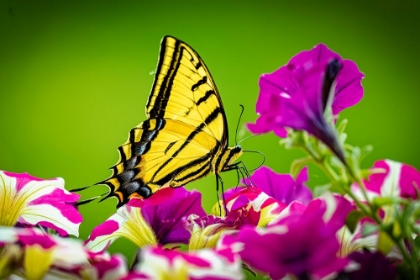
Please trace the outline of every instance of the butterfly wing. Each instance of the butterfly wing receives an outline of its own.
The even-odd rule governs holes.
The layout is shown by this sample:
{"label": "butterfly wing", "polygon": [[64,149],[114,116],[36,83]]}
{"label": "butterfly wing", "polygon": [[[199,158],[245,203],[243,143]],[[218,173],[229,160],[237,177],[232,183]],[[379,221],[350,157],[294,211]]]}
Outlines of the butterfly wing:
{"label": "butterfly wing", "polygon": [[189,46],[185,43],[170,36],[165,36],[162,41],[159,60],[156,74],[152,90],[146,108],[146,114],[148,118],[153,118],[176,119],[194,126],[199,127],[226,146],[228,137],[227,126],[227,122],[219,93],[210,73],[199,55]]}
{"label": "butterfly wing", "polygon": [[210,172],[212,159],[227,147],[227,123],[224,111],[218,91],[207,68],[202,60],[194,50],[186,44],[172,37],[166,36],[162,41],[158,65],[153,86],[146,108],[146,114],[148,119],[130,131],[128,142],[119,147],[120,161],[113,168],[113,175],[105,181],[100,182],[109,186],[111,190],[107,197],[114,196],[118,198],[120,207],[134,196],[147,198],[163,186],[177,187],[204,176]]}

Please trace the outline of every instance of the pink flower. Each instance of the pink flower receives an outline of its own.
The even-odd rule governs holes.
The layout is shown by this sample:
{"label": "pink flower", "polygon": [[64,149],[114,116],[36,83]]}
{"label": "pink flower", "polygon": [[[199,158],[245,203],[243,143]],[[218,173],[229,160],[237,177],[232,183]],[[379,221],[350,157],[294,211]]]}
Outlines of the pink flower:
{"label": "pink flower", "polygon": [[259,228],[245,227],[236,234],[225,235],[221,242],[220,248],[229,247],[240,254],[241,258],[252,267],[258,270],[269,274],[272,279],[280,279],[288,273],[304,279],[309,277],[320,278],[341,270],[349,261],[337,256],[339,245],[336,235],[337,230],[344,225],[345,219],[352,206],[345,198],[331,196],[325,199],[314,199],[305,209],[295,208],[278,221],[269,225],[265,228]]}
{"label": "pink flower", "polygon": [[4,277],[10,275],[14,276],[18,275],[27,279],[119,279],[127,274],[127,268],[125,260],[122,256],[118,255],[111,256],[107,253],[96,254],[89,252],[84,248],[83,243],[71,238],[62,238],[57,236],[49,235],[36,228],[24,228],[0,227],[0,270],[0,274]]}
{"label": "pink flower", "polygon": [[[268,167],[262,166],[254,172],[250,179],[251,179],[253,183],[265,193],[280,202],[287,204],[297,200],[307,205],[312,199],[312,192],[305,184],[308,180],[308,168],[302,169],[295,180],[293,178],[290,174],[280,174],[275,172]],[[247,185],[251,184],[250,180],[246,179]]]}
{"label": "pink flower", "polygon": [[[374,162],[373,169],[377,172],[369,176],[368,180],[363,180],[369,196],[372,197],[380,196],[399,197],[418,199],[418,193],[420,190],[420,172],[410,165],[390,160],[382,160]],[[352,190],[359,198],[363,198],[360,188],[357,184],[352,184]]]}
{"label": "pink flower", "polygon": [[325,120],[324,113],[336,115],[345,108],[355,105],[361,100],[363,93],[361,82],[363,75],[358,69],[356,64],[350,60],[343,60],[338,54],[331,51],[324,44],[319,44],[311,50],[301,52],[290,60],[288,64],[269,74],[263,74],[260,79],[260,92],[255,110],[260,115],[255,124],[248,124],[249,130],[254,133],[265,133],[271,131],[281,137],[287,137],[286,127],[309,132],[327,145],[339,158],[343,159],[342,151],[338,145],[334,131],[330,123],[329,117]]}
{"label": "pink flower", "polygon": [[73,205],[76,203],[80,195],[69,192],[64,188],[64,180],[60,178],[45,180],[34,177],[26,173],[13,173],[4,171],[0,171],[0,225],[9,226],[13,226],[17,223],[34,226],[38,225],[56,230],[62,236],[70,234],[78,236],[78,230],[82,220],[82,216]]}

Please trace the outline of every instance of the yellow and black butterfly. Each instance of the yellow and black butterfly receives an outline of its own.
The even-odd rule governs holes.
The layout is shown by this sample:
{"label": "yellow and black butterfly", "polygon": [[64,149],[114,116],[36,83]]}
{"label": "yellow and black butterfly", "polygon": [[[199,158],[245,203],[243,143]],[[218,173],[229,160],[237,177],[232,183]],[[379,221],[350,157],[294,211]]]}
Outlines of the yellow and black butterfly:
{"label": "yellow and black butterfly", "polygon": [[128,202],[130,198],[136,197],[147,198],[164,186],[179,187],[200,178],[212,173],[217,175],[221,172],[234,169],[239,169],[238,164],[233,162],[242,154],[242,149],[238,144],[234,147],[228,147],[228,131],[227,122],[221,99],[216,86],[207,68],[197,52],[185,43],[173,37],[167,36],[162,39],[156,74],[152,88],[146,107],[147,120],[141,123],[130,131],[128,141],[118,148],[120,156],[118,163],[112,167],[113,173],[111,177],[96,184],[107,184],[110,188],[110,192],[105,198],[115,196],[119,200],[118,207]]}

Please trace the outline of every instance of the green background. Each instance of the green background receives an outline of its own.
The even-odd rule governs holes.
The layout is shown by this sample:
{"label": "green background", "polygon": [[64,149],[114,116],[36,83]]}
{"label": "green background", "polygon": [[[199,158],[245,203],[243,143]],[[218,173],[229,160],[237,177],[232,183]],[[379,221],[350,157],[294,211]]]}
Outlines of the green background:
{"label": "green background", "polygon": [[[369,167],[377,159],[389,158],[420,167],[419,148],[419,119],[418,108],[420,100],[418,66],[420,62],[419,17],[420,1],[352,1],[348,3],[309,1],[189,1],[182,2],[140,1],[19,1],[0,1],[0,169],[15,172],[26,172],[41,178],[64,177],[68,189],[82,187],[107,178],[111,172],[107,169],[118,160],[117,147],[126,141],[129,130],[145,119],[144,107],[151,87],[161,38],[165,35],[172,35],[188,43],[201,55],[211,72],[221,93],[230,127],[230,145],[234,144],[234,134],[240,111],[239,104],[246,106],[242,123],[256,120],[255,104],[258,94],[258,79],[261,74],[271,72],[287,62],[295,54],[322,42],[346,58],[354,60],[366,76],[364,80],[365,96],[358,105],[343,112],[339,118],[348,118],[348,142],[360,146],[372,143],[374,150],[364,162],[364,167]],[[299,151],[289,151],[278,145],[278,138],[271,134],[252,138],[241,144],[245,149],[262,151],[266,156],[266,164],[278,172],[287,173],[293,159],[304,155]],[[94,202],[80,208],[85,220],[81,227],[81,237],[86,238],[93,227],[108,218],[115,210],[116,201],[111,199],[101,203]],[[215,203],[215,176],[210,176],[188,185],[203,192],[206,210]],[[120,240],[110,248],[112,252],[121,251],[131,258],[136,249],[129,242]],[[255,167],[262,161],[258,155],[247,155],[243,157],[249,169]],[[107,188],[98,186],[83,192],[83,199],[104,193]],[[236,185],[236,174],[225,174],[225,187]],[[311,185],[321,178],[316,168],[310,168]],[[237,138],[242,139],[249,134],[242,128]]]}

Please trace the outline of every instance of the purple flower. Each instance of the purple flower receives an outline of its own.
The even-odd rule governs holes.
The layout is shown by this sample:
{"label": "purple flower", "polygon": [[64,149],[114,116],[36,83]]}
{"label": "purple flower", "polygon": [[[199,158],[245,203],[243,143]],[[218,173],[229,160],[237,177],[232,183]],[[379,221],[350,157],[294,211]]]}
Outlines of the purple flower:
{"label": "purple flower", "polygon": [[70,234],[77,236],[79,227],[82,221],[82,216],[73,205],[76,203],[80,195],[69,192],[64,188],[64,180],[60,178],[45,180],[34,177],[26,173],[13,173],[4,171],[0,171],[0,225],[9,226],[13,226],[18,223],[24,225],[28,225],[33,226],[38,225],[56,230],[60,235],[64,236]]}
{"label": "purple flower", "polygon": [[[303,168],[294,181],[293,177],[289,174],[280,174],[275,172],[268,167],[262,166],[254,172],[251,178],[252,182],[265,193],[280,202],[287,204],[289,204],[293,201],[299,201],[307,205],[312,199],[312,192],[304,183],[308,181],[308,168]],[[247,178],[248,184],[249,186],[250,182]]]}
{"label": "purple flower", "polygon": [[187,244],[190,238],[190,234],[184,227],[182,221],[192,214],[199,216],[205,216],[206,214],[201,204],[201,193],[194,190],[192,191],[188,191],[184,188],[176,188],[174,194],[171,199],[166,200],[157,205],[152,205],[146,204],[141,208],[141,212],[144,218],[153,230],[158,240],[159,244],[178,243],[182,243]]}
{"label": "purple flower", "polygon": [[154,248],[150,247],[139,251],[139,262],[134,265],[132,271],[125,279],[188,279],[215,280],[244,279],[241,263],[239,256],[233,253],[229,247],[222,250],[218,250],[204,249],[193,252],[186,253],[175,250],[168,250],[158,247]]}
{"label": "purple flower", "polygon": [[344,109],[358,103],[363,96],[363,89],[361,83],[363,75],[358,69],[356,64],[350,60],[343,60],[338,54],[331,51],[324,44],[319,44],[311,50],[301,52],[290,60],[288,64],[269,74],[263,74],[259,80],[260,92],[255,111],[260,115],[255,124],[248,124],[249,130],[254,133],[265,133],[271,131],[281,137],[287,137],[286,127],[309,132],[327,145],[339,157],[343,159],[342,151],[337,142],[334,130],[324,117],[324,113],[331,113],[335,116]]}
{"label": "purple flower", "polygon": [[345,279],[353,280],[362,279],[377,279],[390,280],[397,279],[397,271],[395,265],[392,264],[390,260],[385,257],[382,253],[378,252],[371,252],[366,250],[363,252],[354,252],[348,257],[359,264],[359,268],[355,271],[345,273],[349,277]]}
{"label": "purple flower", "polygon": [[221,242],[222,247],[230,247],[237,250],[244,261],[257,270],[270,274],[270,278],[279,279],[288,274],[292,274],[298,277],[306,278],[310,276],[314,278],[320,278],[341,270],[349,262],[345,259],[337,257],[339,245],[336,235],[337,230],[344,225],[345,218],[351,207],[351,203],[341,197],[331,196],[324,199],[314,199],[302,213],[297,209],[275,223],[269,225],[265,228],[259,228],[245,227],[235,235],[225,235]]}
{"label": "purple flower", "polygon": [[182,243],[187,244],[190,238],[190,234],[183,226],[183,220],[188,218],[192,214],[203,216],[206,215],[201,206],[201,194],[196,191],[187,191],[184,187],[174,189],[172,197],[154,205],[147,204],[148,200],[132,199],[125,205],[118,209],[117,213],[113,215],[106,221],[98,226],[94,229],[86,242],[86,246],[93,252],[100,252],[104,250],[116,239],[122,236],[127,238],[136,244],[138,247],[162,245],[169,243]]}

